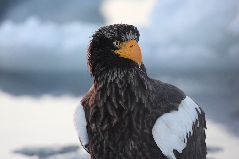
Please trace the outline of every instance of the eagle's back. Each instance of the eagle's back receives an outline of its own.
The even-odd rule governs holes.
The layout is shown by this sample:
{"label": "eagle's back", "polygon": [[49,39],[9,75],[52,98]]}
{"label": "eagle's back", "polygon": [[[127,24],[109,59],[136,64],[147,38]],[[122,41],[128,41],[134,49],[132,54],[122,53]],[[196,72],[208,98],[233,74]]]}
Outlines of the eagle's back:
{"label": "eagle's back", "polygon": [[[87,129],[89,137],[89,150],[92,155],[92,158],[100,159],[121,158],[129,159],[133,158],[144,159],[163,159],[167,157],[162,152],[155,142],[152,133],[153,126],[158,118],[164,114],[173,111],[177,111],[181,101],[185,99],[185,95],[181,90],[174,86],[155,80],[147,79],[146,84],[141,81],[133,83],[138,86],[134,91],[132,85],[125,84],[115,85],[108,85],[97,90],[94,86],[81,101],[85,109],[87,122],[88,124]],[[183,154],[176,154],[179,156]],[[186,154],[187,149],[185,149]]]}

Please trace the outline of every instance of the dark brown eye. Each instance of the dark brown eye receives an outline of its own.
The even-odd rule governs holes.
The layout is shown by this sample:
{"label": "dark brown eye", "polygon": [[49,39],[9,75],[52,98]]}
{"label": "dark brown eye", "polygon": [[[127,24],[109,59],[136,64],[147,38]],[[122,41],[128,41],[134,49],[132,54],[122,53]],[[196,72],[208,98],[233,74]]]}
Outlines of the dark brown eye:
{"label": "dark brown eye", "polygon": [[120,46],[120,42],[118,41],[114,41],[113,43],[115,47],[119,47]]}

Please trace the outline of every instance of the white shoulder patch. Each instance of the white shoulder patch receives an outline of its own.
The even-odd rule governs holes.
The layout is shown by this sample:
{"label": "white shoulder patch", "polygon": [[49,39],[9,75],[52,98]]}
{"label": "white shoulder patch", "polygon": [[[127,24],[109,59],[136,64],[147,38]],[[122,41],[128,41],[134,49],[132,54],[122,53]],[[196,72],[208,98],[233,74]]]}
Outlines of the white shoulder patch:
{"label": "white shoulder patch", "polygon": [[85,148],[85,147],[88,143],[89,139],[88,138],[87,130],[86,128],[87,124],[85,116],[85,111],[84,113],[83,105],[82,107],[81,105],[77,107],[75,111],[74,117],[74,121],[75,127],[77,131],[77,133],[83,147]]}
{"label": "white shoulder patch", "polygon": [[181,102],[177,111],[171,111],[173,112],[163,114],[162,116],[158,118],[152,130],[153,137],[158,147],[161,149],[162,153],[170,159],[176,159],[176,158],[173,152],[174,149],[178,151],[180,153],[182,153],[182,150],[186,147],[187,141],[187,137],[186,137],[189,132],[193,133],[192,130],[193,123],[195,122],[198,117],[197,109],[200,112],[199,106],[188,96]]}

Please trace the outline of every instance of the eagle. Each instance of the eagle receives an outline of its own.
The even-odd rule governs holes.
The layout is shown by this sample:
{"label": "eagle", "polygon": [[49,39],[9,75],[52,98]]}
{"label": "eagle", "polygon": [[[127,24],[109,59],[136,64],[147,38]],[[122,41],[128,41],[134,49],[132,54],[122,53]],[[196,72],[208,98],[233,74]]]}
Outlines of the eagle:
{"label": "eagle", "polygon": [[142,59],[141,49],[138,43],[140,34],[138,30],[135,26],[126,24],[114,24],[99,28],[92,36],[88,50],[88,63],[91,74],[94,80],[92,86],[81,100],[81,105],[77,107],[74,117],[75,124],[81,144],[90,155],[91,159],[206,159],[207,150],[205,141],[206,137],[205,131],[206,127],[205,113],[195,102],[180,89],[170,84],[150,78],[147,74],[145,66]]}

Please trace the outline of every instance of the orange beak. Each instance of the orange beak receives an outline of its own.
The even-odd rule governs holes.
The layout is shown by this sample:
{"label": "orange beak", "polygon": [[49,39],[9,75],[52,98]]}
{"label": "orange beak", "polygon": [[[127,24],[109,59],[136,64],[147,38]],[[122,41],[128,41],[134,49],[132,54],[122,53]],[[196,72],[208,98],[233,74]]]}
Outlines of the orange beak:
{"label": "orange beak", "polygon": [[142,63],[142,58],[141,49],[136,40],[131,40],[121,43],[118,50],[115,50],[115,53],[119,55],[121,57],[129,59],[137,63],[139,66],[140,67]]}

